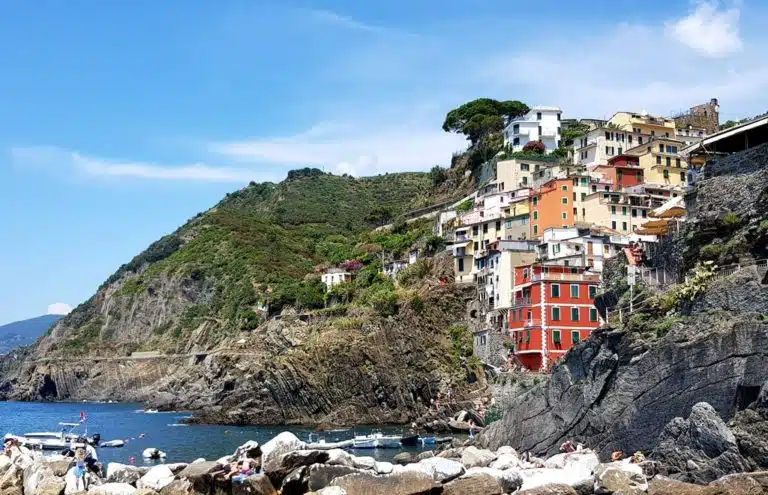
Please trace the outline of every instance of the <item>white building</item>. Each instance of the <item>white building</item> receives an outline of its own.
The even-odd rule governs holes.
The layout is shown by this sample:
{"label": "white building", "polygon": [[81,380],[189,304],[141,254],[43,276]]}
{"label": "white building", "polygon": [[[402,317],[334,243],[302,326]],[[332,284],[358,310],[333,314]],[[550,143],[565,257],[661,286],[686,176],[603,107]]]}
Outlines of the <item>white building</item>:
{"label": "white building", "polygon": [[597,128],[588,132],[584,137],[574,140],[573,149],[573,163],[591,167],[604,164],[612,157],[623,154],[627,150],[647,142],[652,138],[637,132],[630,132],[622,130],[605,128]]}
{"label": "white building", "polygon": [[327,289],[329,289],[336,285],[346,282],[351,282],[352,278],[352,274],[340,268],[331,268],[321,275],[321,281],[326,285]]}
{"label": "white building", "polygon": [[614,257],[625,247],[629,245],[630,237],[618,235],[603,235],[590,233],[588,229],[570,228],[551,228],[544,231],[539,248],[539,258],[544,261],[565,266],[582,267],[588,268],[597,272],[602,272],[604,261]]}
{"label": "white building", "polygon": [[395,279],[400,272],[409,264],[403,260],[394,260],[394,261],[384,264],[383,268],[383,272],[388,278]]}
{"label": "white building", "polygon": [[521,151],[526,144],[532,141],[542,141],[546,146],[546,153],[550,153],[559,147],[561,136],[561,109],[557,107],[545,106],[535,106],[525,116],[512,120],[506,127],[504,131],[505,144],[511,145],[514,151]]}

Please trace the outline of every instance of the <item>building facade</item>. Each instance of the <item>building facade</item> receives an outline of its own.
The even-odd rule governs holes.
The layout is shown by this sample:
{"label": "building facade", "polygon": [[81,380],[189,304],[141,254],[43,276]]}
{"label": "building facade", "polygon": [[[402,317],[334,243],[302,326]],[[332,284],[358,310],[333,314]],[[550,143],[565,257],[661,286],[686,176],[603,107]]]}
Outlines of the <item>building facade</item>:
{"label": "building facade", "polygon": [[598,291],[599,275],[586,273],[584,268],[537,263],[515,267],[515,293],[509,313],[510,340],[521,363],[530,370],[546,371],[575,344],[585,339],[600,325],[597,310],[594,306],[594,299]]}
{"label": "building facade", "polygon": [[521,151],[526,144],[533,141],[542,141],[546,147],[546,153],[550,153],[559,147],[561,136],[561,117],[562,111],[559,107],[541,106],[535,106],[524,116],[510,121],[504,130],[505,144],[511,146],[514,151]]}
{"label": "building facade", "polygon": [[671,138],[655,138],[645,144],[637,146],[626,151],[627,155],[634,156],[638,158],[640,168],[643,168],[644,183],[659,184],[682,185],[687,184],[687,173],[688,165],[679,152],[685,144],[678,140]]}

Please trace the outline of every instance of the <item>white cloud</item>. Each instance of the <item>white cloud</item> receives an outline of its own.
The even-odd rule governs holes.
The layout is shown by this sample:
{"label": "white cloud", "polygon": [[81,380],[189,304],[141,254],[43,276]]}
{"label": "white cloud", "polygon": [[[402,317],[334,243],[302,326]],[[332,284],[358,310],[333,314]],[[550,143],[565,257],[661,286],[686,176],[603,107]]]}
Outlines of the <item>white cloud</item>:
{"label": "white cloud", "polygon": [[72,311],[73,307],[66,303],[59,302],[48,305],[47,314],[54,315],[66,315]]}
{"label": "white cloud", "polygon": [[253,170],[212,166],[203,164],[194,164],[178,166],[169,166],[150,163],[129,161],[119,161],[88,156],[78,152],[52,147],[16,147],[11,149],[11,156],[14,163],[27,166],[37,166],[61,168],[65,167],[88,176],[168,180],[211,181],[230,182],[244,182],[258,178],[258,174]]}
{"label": "white cloud", "polygon": [[397,171],[424,170],[438,164],[446,165],[453,152],[466,148],[466,140],[461,136],[446,133],[441,130],[439,120],[417,123],[390,121],[381,121],[371,118],[365,122],[324,124],[292,136],[211,143],[208,148],[211,152],[241,161],[290,165],[298,167],[305,166],[324,167],[329,171],[339,174],[346,173],[358,176]]}
{"label": "white cloud", "polygon": [[740,10],[736,7],[726,10],[719,10],[716,3],[701,0],[690,15],[666,25],[666,31],[668,35],[702,55],[708,57],[722,57],[737,52],[742,49],[742,42],[739,32],[739,24]]}
{"label": "white cloud", "polygon": [[327,10],[315,9],[309,9],[309,13],[311,17],[317,20],[331,24],[337,25],[344,28],[354,30],[372,32],[382,32],[387,29],[377,26],[371,25],[358,21],[351,17]]}

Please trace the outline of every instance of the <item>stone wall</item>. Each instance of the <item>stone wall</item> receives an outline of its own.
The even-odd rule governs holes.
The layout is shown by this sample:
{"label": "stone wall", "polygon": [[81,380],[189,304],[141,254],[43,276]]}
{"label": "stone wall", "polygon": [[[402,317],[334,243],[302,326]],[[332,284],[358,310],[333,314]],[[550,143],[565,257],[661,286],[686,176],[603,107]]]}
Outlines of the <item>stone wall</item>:
{"label": "stone wall", "polygon": [[717,99],[712,99],[709,103],[701,104],[690,108],[689,111],[675,117],[674,118],[677,128],[684,128],[690,126],[697,128],[705,128],[709,134],[716,133],[719,129],[719,107]]}
{"label": "stone wall", "polygon": [[761,214],[768,197],[768,143],[706,163],[696,184],[695,200],[687,203],[690,208],[689,217],[700,218],[733,213],[744,219]]}
{"label": "stone wall", "polygon": [[504,342],[503,335],[499,332],[495,330],[482,330],[474,333],[474,355],[484,362],[495,367],[501,367],[506,361],[507,349],[503,346]]}

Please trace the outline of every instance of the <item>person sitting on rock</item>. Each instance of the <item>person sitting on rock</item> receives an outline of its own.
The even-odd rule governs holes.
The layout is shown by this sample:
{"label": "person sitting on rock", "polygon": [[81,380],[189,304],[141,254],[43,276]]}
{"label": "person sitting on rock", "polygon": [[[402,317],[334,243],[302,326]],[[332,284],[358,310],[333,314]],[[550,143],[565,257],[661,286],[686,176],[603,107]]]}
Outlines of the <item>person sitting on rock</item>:
{"label": "person sitting on rock", "polygon": [[617,450],[613,452],[611,456],[611,460],[612,462],[616,462],[621,460],[624,458],[624,454],[622,450]]}
{"label": "person sitting on rock", "polygon": [[571,453],[575,451],[576,449],[571,440],[566,440],[560,447],[560,451],[564,453]]}
{"label": "person sitting on rock", "polygon": [[636,451],[633,455],[630,461],[630,462],[635,464],[639,464],[645,461],[645,455],[640,451]]}

